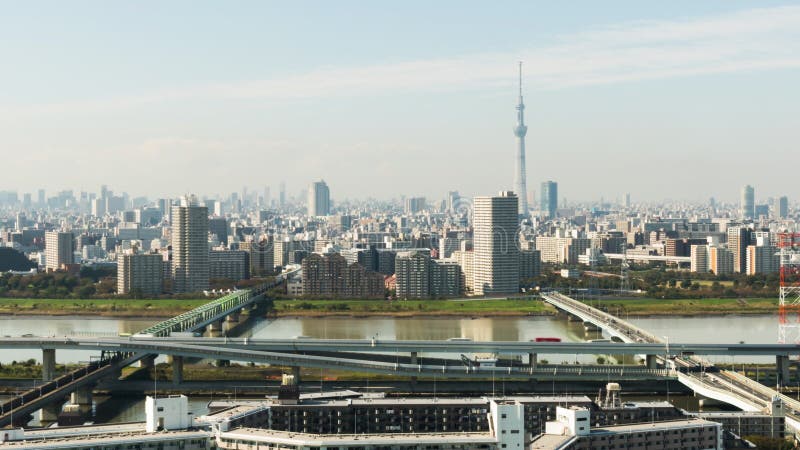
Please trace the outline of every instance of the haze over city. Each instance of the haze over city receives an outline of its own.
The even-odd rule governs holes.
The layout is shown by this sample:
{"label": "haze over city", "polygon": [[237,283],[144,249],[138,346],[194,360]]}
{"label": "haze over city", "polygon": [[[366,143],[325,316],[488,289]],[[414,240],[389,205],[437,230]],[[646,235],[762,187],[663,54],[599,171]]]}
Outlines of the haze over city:
{"label": "haze over city", "polygon": [[384,450],[715,450],[800,448],[800,198],[796,186],[800,121],[800,6],[797,2],[724,0],[528,2],[313,0],[28,1],[4,3],[0,16],[0,276],[0,449],[55,450],[181,449]]}
{"label": "haze over city", "polygon": [[218,194],[240,190],[242,185],[276,187],[284,180],[290,193],[299,193],[311,180],[325,178],[335,199],[421,195],[439,199],[455,188],[463,195],[482,195],[513,187],[517,61],[524,61],[529,190],[548,179],[558,179],[562,196],[575,201],[619,198],[632,190],[634,202],[670,199],[736,201],[742,184],[756,185],[758,199],[783,195],[787,189],[775,168],[798,163],[796,144],[799,130],[800,7],[788,2],[688,1],[652,4],[637,2],[516,2],[503,5],[455,2],[389,4],[368,2],[303,2],[281,5],[259,2],[138,2],[112,6],[101,1],[6,4],[0,22],[4,70],[0,75],[0,143],[5,155],[0,189],[95,190],[101,183],[137,195]]}

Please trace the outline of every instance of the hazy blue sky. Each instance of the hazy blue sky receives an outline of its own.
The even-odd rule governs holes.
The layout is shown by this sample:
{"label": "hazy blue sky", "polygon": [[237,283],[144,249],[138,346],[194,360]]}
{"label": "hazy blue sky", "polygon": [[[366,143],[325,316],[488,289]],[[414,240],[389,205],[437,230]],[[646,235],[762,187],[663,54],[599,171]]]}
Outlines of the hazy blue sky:
{"label": "hazy blue sky", "polygon": [[2,149],[0,189],[71,188],[96,191],[101,183],[135,194],[223,193],[270,185],[274,194],[281,179],[295,193],[315,179],[325,178],[335,199],[419,195],[440,198],[452,188],[470,196],[513,187],[516,64],[524,59],[529,190],[548,178],[559,182],[560,193],[572,200],[618,197],[630,191],[634,200],[736,198],[743,183],[755,185],[757,198],[797,193],[797,182],[781,174],[780,167],[797,168],[800,163],[800,6],[769,1],[573,1],[569,2],[373,1],[266,2],[262,1],[123,1],[5,1],[0,19],[0,145]]}

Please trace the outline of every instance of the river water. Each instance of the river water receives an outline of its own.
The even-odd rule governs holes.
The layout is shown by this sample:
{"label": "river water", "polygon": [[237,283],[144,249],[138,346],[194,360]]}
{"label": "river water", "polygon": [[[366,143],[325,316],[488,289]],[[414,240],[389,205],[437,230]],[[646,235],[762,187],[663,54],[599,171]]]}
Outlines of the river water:
{"label": "river water", "polygon": [[[478,341],[526,341],[540,337],[558,337],[565,341],[577,342],[604,337],[596,333],[587,337],[581,324],[547,316],[536,317],[456,318],[447,317],[399,318],[289,318],[257,320],[245,335],[260,338],[290,338],[298,336],[335,339],[359,339],[442,340],[454,337],[466,337]],[[739,343],[774,343],[777,337],[777,317],[773,315],[741,315],[701,317],[626,317],[626,319],[658,336],[668,337],[670,342]],[[131,319],[68,317],[6,317],[0,317],[0,336],[20,336],[28,333],[41,336],[113,336],[123,333],[134,333],[155,323],[158,319]],[[103,422],[143,421],[143,397],[97,398],[97,420]],[[0,350],[0,363],[41,358],[41,350]],[[57,359],[59,363],[87,361],[98,352],[58,350]],[[591,363],[596,357],[588,355],[541,355],[551,362],[572,362]],[[733,358],[711,357],[714,362],[775,362],[771,357],[741,357]],[[192,398],[190,407],[196,415],[206,413],[208,398]],[[693,398],[689,397],[681,400],[689,403],[680,406],[696,409]]]}
{"label": "river water", "polygon": [[[478,341],[526,341],[540,337],[558,337],[565,341],[578,342],[603,336],[596,335],[587,336],[580,323],[572,323],[550,316],[530,317],[460,318],[443,317],[401,318],[295,318],[263,319],[256,321],[247,335],[259,338],[290,338],[298,336],[335,339],[361,339],[442,340],[454,337],[466,337]],[[774,343],[777,339],[777,315],[730,315],[724,316],[690,317],[626,317],[626,319],[658,336],[668,337],[670,342],[735,343]],[[127,319],[78,317],[0,316],[0,336],[19,336],[30,333],[39,336],[112,336],[122,333],[134,333],[158,321],[157,319]],[[37,350],[0,350],[0,363],[41,358],[41,352]],[[59,350],[56,357],[60,363],[87,361],[98,352]],[[710,360],[720,362],[775,362],[771,357],[740,357],[734,360],[729,357]],[[575,361],[575,355],[555,355],[550,362]],[[578,357],[580,362],[591,362],[592,357]]]}

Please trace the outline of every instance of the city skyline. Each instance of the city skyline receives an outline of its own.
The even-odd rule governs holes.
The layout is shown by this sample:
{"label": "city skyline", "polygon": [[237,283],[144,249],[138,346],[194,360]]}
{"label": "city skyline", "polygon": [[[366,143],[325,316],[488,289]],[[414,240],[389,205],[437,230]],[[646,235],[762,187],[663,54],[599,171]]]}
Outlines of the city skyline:
{"label": "city skyline", "polygon": [[[349,4],[336,8],[317,3],[279,9],[250,2],[224,11],[221,22],[209,3],[191,3],[191,14],[176,31],[172,28],[190,4],[158,5],[159,19],[145,19],[146,4],[107,10],[90,1],[76,7],[44,2],[55,13],[48,17],[35,8],[12,5],[0,36],[18,44],[6,54],[8,64],[19,69],[0,75],[0,82],[12,87],[0,99],[0,144],[10,153],[1,190],[32,192],[43,186],[49,193],[66,187],[94,191],[99,184],[112,183],[116,189],[155,197],[237,191],[242,184],[276,186],[285,179],[290,192],[297,192],[314,179],[326,178],[336,199],[363,198],[365,182],[374,198],[422,195],[437,199],[453,188],[470,197],[513,188],[515,139],[509,131],[515,102],[516,62],[524,59],[529,132],[528,186],[550,179],[558,181],[563,198],[588,201],[600,196],[593,180],[602,177],[601,193],[610,200],[637,187],[633,201],[675,199],[703,201],[709,196],[733,202],[742,184],[757,186],[757,199],[785,195],[786,188],[766,171],[752,171],[749,158],[768,150],[774,160],[792,160],[799,114],[794,97],[800,39],[800,7],[767,1],[755,8],[744,2],[683,2],[680,9],[616,1],[603,9],[586,1],[573,17],[554,5],[521,3],[515,8],[430,6],[427,21],[411,21],[410,33],[397,25],[412,18],[413,5],[402,11],[388,11],[386,6]],[[727,174],[711,193],[694,173],[698,168]],[[496,34],[495,40],[476,37],[466,22]],[[302,36],[277,22],[306,23]],[[197,30],[220,26],[214,43]],[[414,173],[414,192],[397,186]],[[379,33],[385,44],[364,42],[363,36]],[[117,26],[120,38],[108,38],[106,25]],[[330,50],[349,45],[349,54]],[[138,42],[142,28],[152,35]],[[359,184],[351,181],[353,171],[359,171]],[[660,177],[671,187],[665,196]],[[252,170],[241,171],[240,159]]]}

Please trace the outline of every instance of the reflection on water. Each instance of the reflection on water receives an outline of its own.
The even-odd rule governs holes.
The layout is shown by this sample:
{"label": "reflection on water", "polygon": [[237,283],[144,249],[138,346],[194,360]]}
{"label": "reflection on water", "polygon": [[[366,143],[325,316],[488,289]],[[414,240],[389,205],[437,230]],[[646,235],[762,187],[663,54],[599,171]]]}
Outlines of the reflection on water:
{"label": "reflection on water", "polygon": [[[482,341],[526,341],[540,337],[559,337],[565,341],[576,342],[603,337],[599,332],[586,334],[582,324],[552,317],[529,317],[464,318],[436,317],[406,318],[379,317],[357,318],[286,318],[257,321],[247,335],[260,338],[290,338],[301,335],[318,338],[344,339],[444,340],[455,337],[465,337]],[[668,336],[671,342],[745,343],[774,343],[777,339],[777,318],[771,315],[749,316],[677,317],[628,318],[630,321],[659,336]],[[39,335],[63,336],[73,334],[96,335],[111,335],[135,332],[156,323],[158,319],[121,319],[76,317],[0,316],[0,335],[18,336],[28,333]],[[0,363],[7,363],[13,360],[41,359],[41,352],[37,350],[2,350],[0,354]],[[59,363],[86,361],[98,352],[59,350],[58,358]],[[738,357],[734,358],[717,358],[717,362],[772,362],[770,357]],[[559,355],[550,361],[575,360],[575,356]],[[583,362],[591,362],[594,358],[578,358]]]}
{"label": "reflection on water", "polygon": [[[159,319],[151,318],[129,319],[120,319],[100,317],[81,317],[15,316],[0,316],[0,336],[19,336],[30,333],[39,336],[66,336],[73,335],[96,336],[113,336],[122,333],[133,333],[146,328],[159,321]],[[42,356],[41,351],[32,349],[15,349],[13,350],[0,350],[0,363],[9,363],[15,360],[21,361],[33,358],[40,362]],[[72,363],[86,361],[100,353],[95,351],[59,350],[57,356],[57,363]]]}
{"label": "reflection on water", "polygon": [[[540,337],[558,337],[565,341],[576,342],[603,337],[600,332],[586,333],[582,324],[552,317],[488,318],[371,318],[283,318],[275,320],[259,319],[247,334],[259,338],[290,338],[301,335],[318,338],[347,339],[443,340],[454,337],[466,337],[478,341],[527,341]],[[776,341],[776,317],[771,315],[755,316],[629,318],[633,323],[659,336],[668,336],[671,342],[745,343],[772,343]],[[158,321],[157,319],[122,319],[71,317],[6,317],[0,318],[0,335],[17,336],[28,333],[59,336],[74,334],[95,335],[109,335],[134,332],[145,328]],[[143,420],[144,396],[97,397],[96,412],[98,422],[126,422]],[[1,350],[0,363],[33,358],[41,360],[41,350]],[[85,361],[99,352],[58,350],[59,363]],[[540,355],[552,362],[594,362],[595,357],[590,355]],[[775,362],[771,357],[739,357],[735,358],[710,357],[715,362]],[[207,412],[206,405],[211,398],[190,398],[190,409],[197,415]],[[696,400],[689,395],[670,398],[680,407],[692,410],[697,409]]]}

